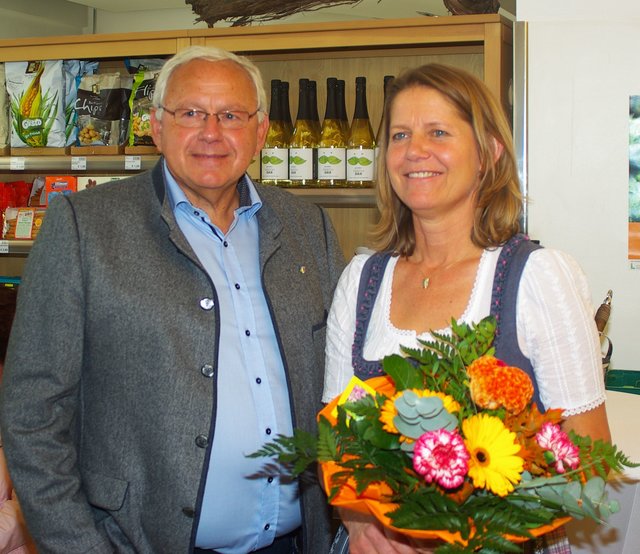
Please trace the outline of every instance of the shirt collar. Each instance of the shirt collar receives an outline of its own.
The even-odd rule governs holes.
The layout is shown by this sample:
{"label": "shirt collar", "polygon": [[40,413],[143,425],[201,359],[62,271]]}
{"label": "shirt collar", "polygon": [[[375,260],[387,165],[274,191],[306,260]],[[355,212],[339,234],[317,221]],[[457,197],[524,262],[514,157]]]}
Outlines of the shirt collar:
{"label": "shirt collar", "polygon": [[[237,186],[237,190],[239,194],[239,206],[235,211],[236,214],[246,213],[247,217],[251,218],[262,206],[262,202],[255,185],[245,172],[238,182]],[[166,163],[166,159],[163,159],[163,172],[167,186],[168,198],[171,208],[174,213],[181,204],[185,204],[190,207],[194,208],[177,182],[169,170]]]}

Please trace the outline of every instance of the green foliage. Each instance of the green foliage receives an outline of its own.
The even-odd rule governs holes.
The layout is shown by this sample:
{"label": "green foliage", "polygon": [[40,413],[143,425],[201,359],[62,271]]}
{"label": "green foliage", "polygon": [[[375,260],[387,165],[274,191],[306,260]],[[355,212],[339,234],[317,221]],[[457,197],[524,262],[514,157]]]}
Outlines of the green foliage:
{"label": "green foliage", "polygon": [[433,333],[434,341],[419,341],[425,347],[421,349],[402,349],[410,359],[404,359],[398,356],[389,361],[389,368],[386,363],[390,357],[385,358],[384,370],[393,378],[398,390],[409,388],[425,388],[451,395],[462,407],[459,417],[463,418],[476,411],[469,394],[466,366],[481,356],[494,354],[493,342],[496,326],[495,317],[489,316],[475,324],[458,323],[454,320],[451,321],[451,336],[443,334]]}
{"label": "green foliage", "polygon": [[[580,454],[581,465],[583,469],[590,469],[595,472],[605,480],[610,469],[616,472],[622,471],[624,467],[639,467],[640,464],[631,462],[628,457],[613,444],[600,440],[592,440],[589,436],[583,437],[570,430],[569,437],[574,444],[579,448]],[[577,480],[580,476],[573,474]]]}
{"label": "green foliage", "polygon": [[296,428],[292,437],[282,435],[278,435],[272,442],[265,444],[262,448],[247,456],[250,458],[267,457],[274,458],[294,477],[298,477],[310,465],[318,459],[318,439],[315,435]]}

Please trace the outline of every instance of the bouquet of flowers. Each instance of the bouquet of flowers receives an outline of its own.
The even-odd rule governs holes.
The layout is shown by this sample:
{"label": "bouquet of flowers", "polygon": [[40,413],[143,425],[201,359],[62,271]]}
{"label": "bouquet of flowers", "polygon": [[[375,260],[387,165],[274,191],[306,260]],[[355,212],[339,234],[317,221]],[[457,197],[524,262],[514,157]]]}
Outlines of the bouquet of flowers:
{"label": "bouquet of flowers", "polygon": [[510,367],[494,357],[495,318],[489,317],[473,325],[452,323],[451,335],[434,334],[434,340],[422,342],[423,349],[404,349],[404,356],[392,355],[383,359],[384,376],[362,381],[354,378],[345,391],[319,412],[317,436],[296,430],[292,437],[280,436],[251,456],[275,457],[294,477],[301,474],[314,462],[319,462],[321,476],[331,504],[371,514],[384,525],[415,538],[443,540],[437,553],[472,552],[520,552],[517,544],[550,531],[572,518],[590,517],[600,522],[619,509],[617,502],[608,500],[605,485],[607,473],[637,466],[613,445],[561,430],[562,412],[554,408],[542,413],[532,400],[533,386],[530,377],[520,368]]}

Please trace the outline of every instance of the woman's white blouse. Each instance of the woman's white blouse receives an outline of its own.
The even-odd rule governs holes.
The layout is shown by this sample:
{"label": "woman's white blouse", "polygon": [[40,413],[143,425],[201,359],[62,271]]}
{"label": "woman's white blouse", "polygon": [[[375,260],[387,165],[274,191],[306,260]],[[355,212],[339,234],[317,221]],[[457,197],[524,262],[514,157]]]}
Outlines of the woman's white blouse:
{"label": "woman's white blouse", "polygon": [[[535,372],[541,400],[548,408],[562,408],[566,416],[578,414],[592,409],[605,402],[605,391],[599,338],[594,322],[594,310],[586,277],[576,261],[567,254],[547,247],[532,252],[524,268],[517,296],[517,336],[520,349],[530,360]],[[343,391],[353,374],[352,361],[352,347],[355,328],[356,298],[361,272],[368,255],[356,255],[345,269],[337,286],[328,320],[326,352],[326,366],[323,401],[327,402]],[[398,258],[393,256],[387,266],[371,318],[365,341],[364,356],[366,360],[376,360],[392,353],[400,353],[400,346],[419,347],[418,339],[432,339],[430,332],[417,336],[415,331],[398,329],[390,321],[391,292],[394,269]],[[501,248],[483,251],[473,289],[466,309],[460,320],[469,323],[478,321],[489,314],[494,273]]]}

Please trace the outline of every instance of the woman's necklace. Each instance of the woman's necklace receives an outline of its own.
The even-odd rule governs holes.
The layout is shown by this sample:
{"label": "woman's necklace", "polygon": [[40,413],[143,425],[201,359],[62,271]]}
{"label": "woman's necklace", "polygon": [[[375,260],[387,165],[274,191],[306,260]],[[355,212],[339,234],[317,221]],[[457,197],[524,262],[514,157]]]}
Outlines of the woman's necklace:
{"label": "woman's necklace", "polygon": [[436,274],[444,271],[463,261],[466,258],[461,258],[450,263],[440,267],[434,269],[429,276],[423,276],[421,282],[421,286],[424,291],[429,287],[432,277]]}

